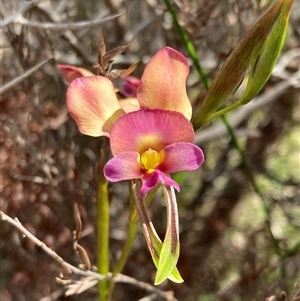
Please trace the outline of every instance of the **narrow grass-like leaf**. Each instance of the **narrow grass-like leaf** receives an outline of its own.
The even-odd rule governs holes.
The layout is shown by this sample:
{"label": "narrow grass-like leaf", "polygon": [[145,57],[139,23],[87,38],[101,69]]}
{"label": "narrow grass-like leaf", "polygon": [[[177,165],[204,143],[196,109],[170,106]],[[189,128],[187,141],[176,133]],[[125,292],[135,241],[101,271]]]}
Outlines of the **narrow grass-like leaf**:
{"label": "narrow grass-like leaf", "polygon": [[[258,70],[257,60],[261,54],[265,53],[263,56],[265,60],[277,58],[281,49],[286,27],[284,25],[287,21],[289,10],[293,0],[278,0],[254,25],[246,34],[229,56],[217,74],[212,83],[202,104],[192,120],[195,129],[198,129],[213,118],[209,117],[224,103],[227,98],[235,92],[241,81],[252,66],[252,70]],[[267,66],[263,60],[259,61],[260,68],[267,68],[268,72],[259,72],[264,86],[265,80],[262,76],[268,78],[270,66],[274,66],[275,62],[272,62]],[[264,55],[273,51],[274,56],[270,57]],[[256,79],[256,91],[260,89]],[[259,92],[248,94],[253,97]],[[270,50],[270,43],[273,44]],[[237,108],[234,105],[232,109]],[[274,52],[274,47],[277,50]]]}
{"label": "narrow grass-like leaf", "polygon": [[258,56],[253,58],[251,65],[251,70],[249,76],[249,81],[244,95],[241,100],[243,104],[247,103],[253,99],[263,87],[270,76],[279,56],[283,46],[285,39],[288,22],[289,18],[289,14],[293,1],[283,1],[279,15],[274,24],[271,31],[266,40]]}

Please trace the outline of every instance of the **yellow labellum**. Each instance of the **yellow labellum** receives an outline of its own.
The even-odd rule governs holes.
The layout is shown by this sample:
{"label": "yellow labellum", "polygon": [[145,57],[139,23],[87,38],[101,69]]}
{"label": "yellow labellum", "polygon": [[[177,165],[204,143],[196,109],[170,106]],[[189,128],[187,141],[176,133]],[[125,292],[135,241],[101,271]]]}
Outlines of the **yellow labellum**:
{"label": "yellow labellum", "polygon": [[153,172],[157,166],[161,162],[161,158],[160,154],[156,151],[150,148],[148,150],[142,153],[140,160],[141,168],[150,172]]}

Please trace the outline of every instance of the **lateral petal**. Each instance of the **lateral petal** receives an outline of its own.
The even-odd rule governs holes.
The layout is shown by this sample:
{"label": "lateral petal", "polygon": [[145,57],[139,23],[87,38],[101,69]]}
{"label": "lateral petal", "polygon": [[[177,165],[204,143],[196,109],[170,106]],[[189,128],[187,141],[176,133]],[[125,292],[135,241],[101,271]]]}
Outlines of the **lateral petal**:
{"label": "lateral petal", "polygon": [[153,109],[157,108],[161,109],[177,111],[183,114],[186,118],[190,120],[192,113],[191,105],[186,92],[186,81],[189,71],[189,67],[187,59],[179,52],[169,47],[165,47],[159,51],[154,55],[146,66],[137,91],[137,96],[141,107]]}
{"label": "lateral petal", "polygon": [[191,143],[178,142],[173,144],[167,145],[161,152],[164,158],[164,159],[160,166],[157,168],[168,174],[169,174],[181,171],[189,171],[194,170],[201,166],[204,161],[204,155],[202,150],[197,146]]}
{"label": "lateral petal", "polygon": [[119,154],[108,161],[104,168],[104,174],[107,179],[112,182],[116,182],[124,180],[137,179],[141,177],[142,173],[140,168],[139,159],[139,154],[136,152],[126,152]]}
{"label": "lateral petal", "polygon": [[118,101],[115,94],[112,82],[107,78],[100,76],[92,76],[88,77],[83,77],[75,79],[69,86],[67,92],[67,106],[70,114],[76,122],[80,132],[87,135],[96,137],[99,136],[109,136],[109,133],[115,121],[120,117],[125,114]]}
{"label": "lateral petal", "polygon": [[110,134],[110,144],[113,155],[126,151],[135,151],[141,154],[150,148],[158,152],[167,145],[179,142],[194,142],[194,133],[192,125],[183,115],[177,112],[157,109],[151,110],[142,109],[137,111],[128,113],[120,118],[114,125]]}

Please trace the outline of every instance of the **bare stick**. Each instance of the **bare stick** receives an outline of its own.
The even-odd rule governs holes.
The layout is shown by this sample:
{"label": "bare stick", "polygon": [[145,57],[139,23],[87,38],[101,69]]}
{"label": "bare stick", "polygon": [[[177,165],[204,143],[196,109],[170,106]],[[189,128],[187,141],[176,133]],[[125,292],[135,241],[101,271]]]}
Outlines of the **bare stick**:
{"label": "bare stick", "polygon": [[115,19],[123,15],[124,14],[117,14],[107,17],[103,17],[89,21],[84,21],[73,23],[52,23],[48,22],[46,23],[34,22],[24,18],[25,17],[19,16],[14,21],[14,23],[23,25],[29,27],[31,27],[39,29],[51,30],[55,31],[76,30],[80,30],[84,29],[98,26]]}
{"label": "bare stick", "polygon": [[1,87],[0,88],[0,94],[4,93],[5,92],[13,87],[18,84],[40,68],[49,62],[52,58],[48,58],[50,59],[45,60],[28,70],[20,76],[5,84]]}
{"label": "bare stick", "polygon": [[12,225],[17,229],[25,236],[39,247],[56,261],[67,270],[77,275],[85,277],[92,277],[96,280],[110,279],[111,281],[131,284],[139,287],[151,293],[154,293],[159,296],[164,298],[168,301],[178,301],[173,296],[173,292],[165,292],[151,285],[137,280],[131,277],[121,274],[119,274],[114,277],[110,273],[106,276],[90,270],[83,270],[76,267],[68,263],[55,252],[48,247],[41,241],[32,234],[19,222],[17,218],[13,219],[7,215],[2,211],[0,211],[0,220],[5,221]]}
{"label": "bare stick", "polygon": [[[0,211],[0,220],[6,221],[17,229],[30,240],[33,242],[50,256],[61,265],[74,273],[79,275],[86,276],[86,272],[91,272],[89,271],[85,271],[71,265],[66,262],[55,252],[49,248],[41,241],[32,234],[21,224],[17,218],[13,219],[4,213],[4,212]],[[102,275],[92,272],[92,274],[87,274],[90,276],[95,274],[97,275],[97,279],[105,279],[106,277]]]}
{"label": "bare stick", "polygon": [[[20,8],[19,9],[16,13],[9,15],[4,19],[1,21],[0,25],[0,29],[6,26],[12,22],[18,17],[24,13],[37,4],[41,0],[34,0],[32,1],[24,1],[20,4]],[[5,8],[4,7],[4,4],[2,4],[1,9]]]}
{"label": "bare stick", "polygon": [[65,290],[64,288],[61,288],[57,290],[52,293],[48,296],[42,298],[38,301],[52,301],[56,300],[64,294]]}

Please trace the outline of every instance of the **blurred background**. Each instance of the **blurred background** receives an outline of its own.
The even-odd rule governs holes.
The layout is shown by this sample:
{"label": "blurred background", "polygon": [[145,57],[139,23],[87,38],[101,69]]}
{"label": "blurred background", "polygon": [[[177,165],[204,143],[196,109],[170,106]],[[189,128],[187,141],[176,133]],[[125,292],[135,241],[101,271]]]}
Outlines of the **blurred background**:
{"label": "blurred background", "polygon": [[[114,60],[114,68],[123,69],[141,59],[133,75],[140,77],[147,62],[161,48],[168,45],[187,55],[186,51],[162,0],[88,0],[61,0],[41,1],[2,0],[1,9],[1,100],[0,172],[1,210],[12,217],[16,217],[27,229],[68,262],[76,266],[81,263],[73,247],[72,233],[75,228],[73,205],[78,202],[84,228],[80,242],[90,257],[92,264],[96,264],[96,192],[99,152],[103,139],[80,135],[74,122],[68,115],[65,102],[67,84],[57,68],[57,64],[68,64],[83,67],[94,72],[101,37],[104,33],[107,50],[130,43],[130,48]],[[300,261],[299,132],[299,85],[286,83],[299,72],[300,38],[300,0],[295,0],[285,45],[279,61],[270,79],[259,96],[260,106],[248,108],[247,115],[235,111],[229,116],[240,120],[235,125],[235,131],[246,153],[258,185],[264,196],[264,201],[255,193],[232,141],[218,120],[197,132],[196,142],[205,151],[206,161],[200,169],[192,173],[175,175],[181,182],[181,192],[177,197],[179,207],[181,252],[178,267],[185,281],[180,285],[168,282],[159,287],[163,290],[172,291],[179,301],[215,301],[286,300],[279,295],[285,290],[288,301],[300,295]],[[172,4],[183,27],[188,33],[197,50],[200,61],[211,80],[246,31],[274,1],[251,0],[174,0]],[[19,233],[12,225],[1,221],[0,246],[1,250],[0,301],[98,300],[96,286],[78,296],[64,296],[65,288],[54,281],[64,271],[52,258]],[[129,206],[127,182],[110,185],[111,208],[110,253],[112,265],[116,262],[125,240]],[[132,251],[123,273],[144,282],[154,284],[155,269],[141,231],[139,231]],[[165,300],[156,296],[146,299],[149,293],[140,287],[117,283],[112,300]],[[187,86],[192,105],[196,108],[204,98],[206,91],[192,64]],[[159,194],[150,206],[153,222],[159,234],[163,237],[165,230],[165,205]],[[101,24],[97,21],[120,13],[122,15]],[[74,24],[85,20],[87,25],[74,29]]]}

